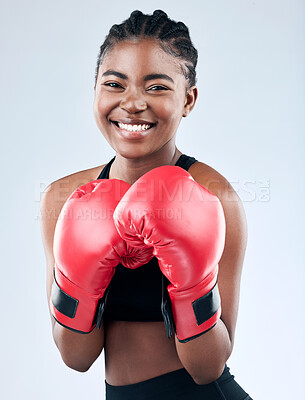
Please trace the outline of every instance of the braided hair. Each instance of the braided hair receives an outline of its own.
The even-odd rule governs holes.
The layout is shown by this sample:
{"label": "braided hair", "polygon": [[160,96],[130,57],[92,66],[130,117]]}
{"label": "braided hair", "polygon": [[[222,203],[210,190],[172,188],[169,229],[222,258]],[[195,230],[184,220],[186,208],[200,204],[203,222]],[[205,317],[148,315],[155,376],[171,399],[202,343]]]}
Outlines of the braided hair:
{"label": "braided hair", "polygon": [[113,25],[100,48],[95,75],[95,83],[97,78],[99,67],[107,53],[112,49],[115,44],[121,41],[138,38],[153,38],[159,41],[160,45],[165,52],[180,59],[182,67],[182,71],[188,84],[188,88],[196,84],[196,68],[198,57],[198,53],[191,40],[187,26],[183,22],[171,20],[163,10],[155,10],[152,15],[147,15],[138,10],[136,10],[131,13],[130,17],[118,25]]}

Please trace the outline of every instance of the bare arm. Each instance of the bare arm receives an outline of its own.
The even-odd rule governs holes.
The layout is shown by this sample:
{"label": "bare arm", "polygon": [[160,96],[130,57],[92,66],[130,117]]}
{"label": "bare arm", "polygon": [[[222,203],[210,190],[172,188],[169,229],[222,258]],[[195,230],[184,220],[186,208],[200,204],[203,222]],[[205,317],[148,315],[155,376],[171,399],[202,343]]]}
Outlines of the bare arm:
{"label": "bare arm", "polygon": [[[212,187],[205,186],[219,198],[223,206],[226,222],[226,237],[225,248],[221,259],[219,263],[219,268],[218,283],[221,300],[222,313],[221,318],[215,326],[210,330],[197,338],[185,343],[180,343],[176,338],[176,346],[179,357],[182,363],[191,375],[197,384],[207,384],[217,379],[221,374],[233,348],[235,329],[238,311],[239,296],[241,272],[246,248],[247,236],[247,229],[246,220],[243,207],[241,201],[228,182],[223,179],[213,180],[214,183]],[[204,186],[207,181],[200,181],[200,179],[195,179]]]}
{"label": "bare arm", "polygon": [[[63,360],[67,366],[78,371],[83,372],[87,371],[101,353],[104,345],[104,331],[103,326],[99,329],[93,329],[93,331],[87,334],[81,334],[70,330],[58,324],[50,313],[51,318],[53,338],[59,350]],[[64,203],[71,193],[83,182],[64,178],[51,184],[45,191],[42,196],[41,205],[41,230],[43,243],[46,257],[47,271],[47,299],[49,305],[53,278],[54,259],[53,250],[53,241],[55,226],[60,212]]]}

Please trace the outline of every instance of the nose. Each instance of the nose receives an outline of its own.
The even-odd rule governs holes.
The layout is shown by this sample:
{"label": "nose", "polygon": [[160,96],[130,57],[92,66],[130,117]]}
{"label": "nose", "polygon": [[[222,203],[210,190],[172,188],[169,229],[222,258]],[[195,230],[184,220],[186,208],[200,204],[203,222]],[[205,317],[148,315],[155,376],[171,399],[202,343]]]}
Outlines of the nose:
{"label": "nose", "polygon": [[146,101],[143,97],[142,95],[137,92],[125,92],[125,96],[122,99],[120,103],[120,107],[128,112],[132,114],[144,111],[147,109],[147,105]]}

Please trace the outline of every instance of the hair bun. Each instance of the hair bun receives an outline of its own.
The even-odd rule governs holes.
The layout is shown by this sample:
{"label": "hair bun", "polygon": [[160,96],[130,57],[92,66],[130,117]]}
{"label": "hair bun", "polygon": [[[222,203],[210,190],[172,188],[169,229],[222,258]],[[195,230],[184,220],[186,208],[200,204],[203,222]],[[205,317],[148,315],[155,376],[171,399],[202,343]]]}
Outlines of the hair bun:
{"label": "hair bun", "polygon": [[143,15],[143,14],[142,12],[138,10],[134,10],[130,15],[130,19],[135,20],[133,19],[137,19],[138,17]]}
{"label": "hair bun", "polygon": [[168,18],[168,16],[163,10],[157,9],[159,10],[155,10],[153,13],[153,16],[159,17],[164,16],[162,17]]}
{"label": "hair bun", "polygon": [[182,22],[180,20],[177,24],[177,25],[181,31],[184,31],[188,33],[189,35],[189,31],[188,27]]}

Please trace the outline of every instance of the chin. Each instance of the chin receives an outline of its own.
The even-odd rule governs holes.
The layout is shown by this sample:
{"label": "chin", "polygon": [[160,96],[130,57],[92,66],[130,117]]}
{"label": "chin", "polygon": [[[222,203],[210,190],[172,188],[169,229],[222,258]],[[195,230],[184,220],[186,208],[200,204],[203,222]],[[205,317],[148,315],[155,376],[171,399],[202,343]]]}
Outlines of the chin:
{"label": "chin", "polygon": [[132,146],[127,146],[123,148],[119,147],[113,147],[114,151],[115,149],[116,154],[118,154],[122,157],[128,159],[138,159],[151,155],[153,152],[153,150],[144,149],[143,147],[141,148],[137,146],[134,144],[130,145]]}

